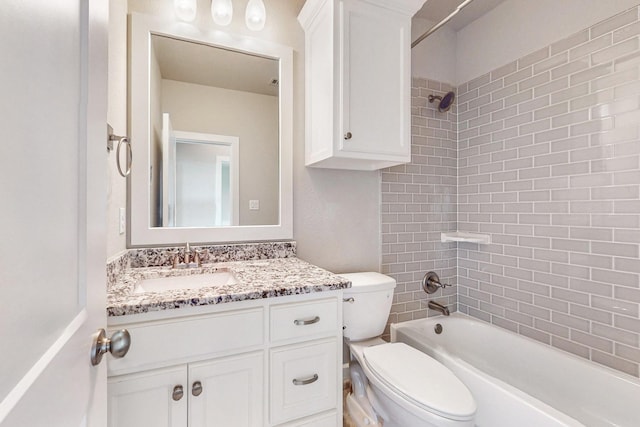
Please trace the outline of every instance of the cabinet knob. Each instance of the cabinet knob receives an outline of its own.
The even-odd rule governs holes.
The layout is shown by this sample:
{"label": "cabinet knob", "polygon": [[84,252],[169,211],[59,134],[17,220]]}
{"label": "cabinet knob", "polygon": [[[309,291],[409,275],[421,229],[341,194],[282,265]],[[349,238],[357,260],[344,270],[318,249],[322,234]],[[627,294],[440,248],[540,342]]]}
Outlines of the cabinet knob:
{"label": "cabinet knob", "polygon": [[344,139],[347,140],[351,139],[352,138],[352,134],[351,132],[347,132],[344,136]]}
{"label": "cabinet knob", "polygon": [[193,383],[192,388],[192,392],[193,396],[198,396],[202,393],[203,389],[202,383],[199,381],[197,381]]}
{"label": "cabinet knob", "polygon": [[184,395],[183,385],[176,385],[173,390],[172,397],[174,401],[179,401]]}

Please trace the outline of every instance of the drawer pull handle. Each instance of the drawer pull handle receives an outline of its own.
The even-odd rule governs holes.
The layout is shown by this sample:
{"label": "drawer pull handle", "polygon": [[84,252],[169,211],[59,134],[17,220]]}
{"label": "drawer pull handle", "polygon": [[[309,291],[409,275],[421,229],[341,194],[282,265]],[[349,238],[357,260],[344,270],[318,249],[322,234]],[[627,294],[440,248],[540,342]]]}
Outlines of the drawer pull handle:
{"label": "drawer pull handle", "polygon": [[319,378],[318,374],[314,374],[312,377],[305,379],[293,379],[293,384],[297,386],[311,384],[317,381]]}
{"label": "drawer pull handle", "polygon": [[320,317],[318,316],[316,316],[312,319],[306,320],[302,319],[298,319],[294,320],[294,324],[300,326],[305,325],[309,325],[317,323],[320,321]]}
{"label": "drawer pull handle", "polygon": [[355,301],[356,300],[352,297],[348,297],[350,298],[343,298],[343,302],[350,303],[354,303]]}
{"label": "drawer pull handle", "polygon": [[177,401],[181,400],[184,395],[184,391],[182,385],[176,385],[173,390],[172,397],[174,401]]}
{"label": "drawer pull handle", "polygon": [[198,396],[202,393],[203,389],[202,384],[200,381],[197,381],[193,383],[192,388],[192,392],[193,396]]}

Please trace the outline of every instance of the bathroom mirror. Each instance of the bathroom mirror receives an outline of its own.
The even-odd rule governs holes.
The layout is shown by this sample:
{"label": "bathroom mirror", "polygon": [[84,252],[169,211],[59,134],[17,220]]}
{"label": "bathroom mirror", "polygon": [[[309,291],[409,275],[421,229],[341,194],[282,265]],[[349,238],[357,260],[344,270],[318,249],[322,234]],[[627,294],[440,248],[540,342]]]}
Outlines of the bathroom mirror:
{"label": "bathroom mirror", "polygon": [[132,13],[130,17],[130,134],[135,158],[128,186],[129,216],[128,240],[130,247],[201,243],[287,239],[292,238],[292,52],[290,48],[263,40],[237,36],[219,31],[204,31],[182,22],[164,22],[154,17]]}

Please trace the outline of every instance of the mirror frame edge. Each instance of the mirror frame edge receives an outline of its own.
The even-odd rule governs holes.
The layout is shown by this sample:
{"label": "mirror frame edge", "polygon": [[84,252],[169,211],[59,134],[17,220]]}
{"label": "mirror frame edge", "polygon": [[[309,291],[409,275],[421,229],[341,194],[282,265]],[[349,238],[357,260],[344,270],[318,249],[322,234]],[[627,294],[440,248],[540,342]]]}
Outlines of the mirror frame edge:
{"label": "mirror frame edge", "polygon": [[[205,33],[198,28],[180,22],[163,20],[149,15],[130,13],[129,17],[128,82],[128,128],[135,157],[131,174],[127,179],[127,248],[182,245],[186,242],[208,244],[289,240],[293,239],[293,187],[292,183],[293,151],[293,51],[291,47],[264,40],[215,31]],[[150,37],[152,33],[272,58],[279,60],[280,77],[279,110],[279,225],[257,225],[226,227],[201,227],[167,228],[149,226],[149,210],[150,188],[148,184],[150,123],[149,94],[149,67]],[[142,116],[145,120],[134,120],[134,116]],[[143,145],[137,146],[136,141],[145,141]]]}

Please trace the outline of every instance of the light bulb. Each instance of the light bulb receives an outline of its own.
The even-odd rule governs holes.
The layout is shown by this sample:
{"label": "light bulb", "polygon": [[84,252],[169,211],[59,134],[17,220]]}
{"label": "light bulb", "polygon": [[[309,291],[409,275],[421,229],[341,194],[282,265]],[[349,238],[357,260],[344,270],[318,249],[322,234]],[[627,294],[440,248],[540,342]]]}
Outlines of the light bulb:
{"label": "light bulb", "polygon": [[233,14],[233,9],[232,0],[212,0],[211,8],[211,12],[214,22],[219,25],[224,26],[228,25],[231,22]]}
{"label": "light bulb", "polygon": [[194,21],[196,16],[197,5],[196,0],[174,0],[174,7],[176,15],[179,19],[183,21],[190,22]]}
{"label": "light bulb", "polygon": [[246,10],[245,16],[245,20],[247,27],[251,30],[255,31],[259,31],[263,29],[265,24],[266,18],[266,12],[264,4],[261,0],[249,0]]}

